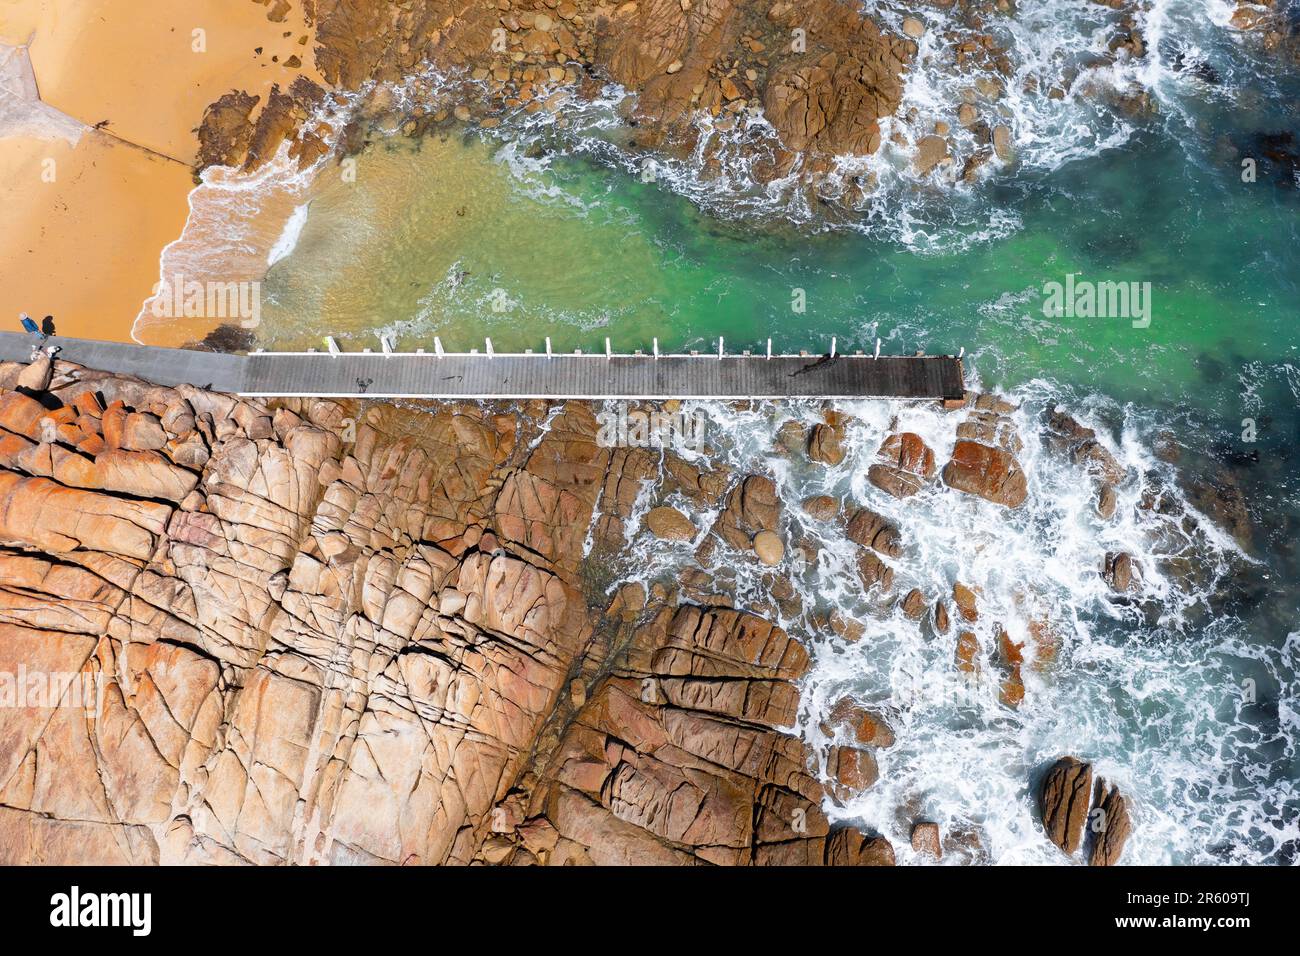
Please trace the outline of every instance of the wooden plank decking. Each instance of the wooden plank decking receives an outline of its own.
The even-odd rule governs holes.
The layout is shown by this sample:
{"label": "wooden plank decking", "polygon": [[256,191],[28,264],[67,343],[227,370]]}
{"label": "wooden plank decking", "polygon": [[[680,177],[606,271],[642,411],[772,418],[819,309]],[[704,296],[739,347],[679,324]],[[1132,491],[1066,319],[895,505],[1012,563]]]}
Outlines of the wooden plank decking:
{"label": "wooden plank decking", "polygon": [[[171,386],[184,382],[252,396],[364,396],[378,398],[576,398],[580,399],[761,398],[835,398],[868,397],[923,400],[959,400],[963,395],[962,361],[957,356],[832,356],[698,355],[510,354],[378,352],[332,354],[328,352],[252,353],[246,356],[60,338],[49,340],[62,347],[58,358]],[[0,359],[25,361],[30,353],[31,337],[0,332]]]}

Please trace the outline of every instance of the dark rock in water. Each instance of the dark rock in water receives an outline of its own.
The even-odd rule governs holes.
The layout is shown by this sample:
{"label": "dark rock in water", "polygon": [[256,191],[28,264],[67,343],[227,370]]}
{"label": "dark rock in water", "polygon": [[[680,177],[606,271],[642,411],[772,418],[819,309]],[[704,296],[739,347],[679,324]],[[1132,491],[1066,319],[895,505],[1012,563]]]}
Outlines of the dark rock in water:
{"label": "dark rock in water", "polygon": [[1216,480],[1194,480],[1186,483],[1185,490],[1192,505],[1231,535],[1243,549],[1250,550],[1253,543],[1253,531],[1246,496],[1231,475],[1221,470]]}
{"label": "dark rock in water", "polygon": [[943,837],[943,851],[945,855],[959,863],[969,865],[984,865],[990,862],[990,856],[981,832],[972,826],[958,826],[948,831]]}
{"label": "dark rock in water", "polygon": [[904,432],[889,435],[882,444],[878,453],[881,461],[870,466],[867,479],[877,487],[898,498],[909,497],[921,489],[925,481],[935,473],[935,460],[933,452],[917,434]]}
{"label": "dark rock in water", "polygon": [[1083,425],[1067,413],[1055,408],[1047,417],[1050,448],[1066,453],[1072,462],[1086,469],[1101,481],[1112,485],[1120,483],[1124,476],[1124,469],[1114,457],[1097,438],[1096,431]]}
{"label": "dark rock in water", "polygon": [[774,482],[766,476],[749,475],[728,494],[726,506],[712,529],[729,545],[737,550],[746,551],[750,549],[752,537],[761,531],[775,531],[778,526],[781,504],[777,496]]}
{"label": "dark rock in water", "polygon": [[1119,859],[1132,828],[1126,800],[1116,787],[1108,787],[1103,780],[1098,779],[1094,797],[1091,765],[1069,755],[1057,761],[1048,771],[1040,792],[1040,809],[1047,837],[1068,855],[1073,856],[1082,845],[1086,826],[1089,840],[1088,861],[1090,865],[1114,865]]}
{"label": "dark rock in water", "polygon": [[962,619],[972,623],[978,620],[977,595],[975,591],[959,582],[953,584],[952,594],[954,602]]}
{"label": "dark rock in water", "polygon": [[1269,133],[1263,132],[1237,139],[1234,144],[1241,155],[1261,161],[1262,172],[1270,173],[1276,185],[1288,189],[1300,188],[1300,147],[1297,143],[1295,134],[1287,130]]}
{"label": "dark rock in water", "polygon": [[1039,803],[1043,825],[1049,839],[1068,855],[1073,855],[1081,845],[1092,787],[1092,767],[1071,756],[1066,756],[1057,761],[1049,770],[1042,784]]}
{"label": "dark rock in water", "polygon": [[864,746],[882,748],[892,747],[895,742],[895,736],[888,724],[880,715],[859,705],[851,697],[846,697],[836,703],[821,725],[821,730],[829,736],[834,736],[835,732],[842,729],[851,732],[856,742]]}
{"label": "dark rock in water", "polygon": [[1131,556],[1125,552],[1111,552],[1106,555],[1102,574],[1108,585],[1116,592],[1122,594],[1132,590],[1134,583],[1134,566]]}
{"label": "dark rock in water", "polygon": [[234,353],[251,351],[255,347],[256,337],[251,330],[233,324],[221,324],[211,331],[200,341],[187,344],[186,348],[204,351]]}
{"label": "dark rock in water", "polygon": [[1174,71],[1193,76],[1211,85],[1221,84],[1221,76],[1216,68],[1204,59],[1186,50],[1182,45],[1170,40],[1162,40],[1158,47],[1161,57],[1166,60]]}
{"label": "dark rock in water", "polygon": [[921,479],[894,466],[878,463],[870,466],[868,470],[868,479],[871,484],[894,497],[900,499],[912,496],[922,489],[923,483]]}
{"label": "dark rock in water", "polygon": [[978,658],[980,647],[976,635],[969,631],[963,631],[959,633],[954,655],[954,662],[959,672],[966,674],[978,674],[980,669]]}
{"label": "dark rock in water", "polygon": [[804,426],[800,421],[790,420],[782,424],[778,430],[776,440],[776,447],[779,452],[785,455],[792,455],[803,449],[807,442],[807,434]]}
{"label": "dark rock in water", "polygon": [[847,798],[871,787],[880,778],[875,758],[870,751],[844,746],[832,747],[828,761],[828,770],[835,782],[834,789],[837,796]]}
{"label": "dark rock in water", "polygon": [[1153,445],[1153,452],[1158,459],[1166,463],[1177,464],[1182,458],[1182,449],[1175,435],[1168,431],[1163,431],[1155,437]]}
{"label": "dark rock in water", "polygon": [[845,828],[832,833],[826,842],[825,863],[829,866],[896,866],[895,854],[892,846],[884,836],[867,836],[853,828]]}
{"label": "dark rock in water", "polygon": [[950,626],[949,613],[942,599],[936,601],[933,614],[933,623],[935,631],[941,634],[946,634]]}
{"label": "dark rock in water", "polygon": [[1089,864],[1093,866],[1109,866],[1117,863],[1131,831],[1131,823],[1125,798],[1120,794],[1118,787],[1107,787],[1106,781],[1098,779],[1096,798],[1089,816],[1092,835]]}
{"label": "dark rock in water", "polygon": [[1226,375],[1226,366],[1220,361],[1207,353],[1203,353],[1194,361],[1205,382],[1216,383],[1223,381]]}
{"label": "dark rock in water", "polygon": [[1114,487],[1109,484],[1104,484],[1099,492],[1096,507],[1098,515],[1105,520],[1109,520],[1114,515],[1117,505],[1117,499]]}
{"label": "dark rock in water", "polygon": [[839,511],[839,501],[828,495],[817,495],[804,499],[802,506],[804,512],[814,519],[824,521],[831,520]]}
{"label": "dark rock in water", "polygon": [[878,585],[884,592],[892,589],[894,570],[886,564],[871,550],[864,548],[859,553],[857,565],[859,578],[865,589],[870,590]]}

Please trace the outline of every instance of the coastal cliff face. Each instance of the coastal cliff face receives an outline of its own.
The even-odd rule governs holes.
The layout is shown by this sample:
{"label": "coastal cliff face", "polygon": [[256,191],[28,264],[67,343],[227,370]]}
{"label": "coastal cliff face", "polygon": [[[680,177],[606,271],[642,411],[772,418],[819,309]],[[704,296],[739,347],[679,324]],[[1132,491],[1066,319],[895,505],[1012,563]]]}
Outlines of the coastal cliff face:
{"label": "coastal cliff face", "polygon": [[[887,843],[846,830],[830,836],[806,745],[779,729],[792,724],[807,653],[778,627],[732,608],[681,607],[632,585],[617,591],[612,607],[589,606],[584,547],[590,526],[597,545],[615,539],[649,462],[645,455],[597,446],[593,409],[580,403],[487,411],[467,404],[418,408],[288,400],[266,405],[192,387],[162,388],[65,364],[0,367],[0,670],[20,677],[0,735],[0,857],[7,863],[88,863],[851,862],[893,859]],[[83,699],[65,690],[75,676],[92,688]]]}

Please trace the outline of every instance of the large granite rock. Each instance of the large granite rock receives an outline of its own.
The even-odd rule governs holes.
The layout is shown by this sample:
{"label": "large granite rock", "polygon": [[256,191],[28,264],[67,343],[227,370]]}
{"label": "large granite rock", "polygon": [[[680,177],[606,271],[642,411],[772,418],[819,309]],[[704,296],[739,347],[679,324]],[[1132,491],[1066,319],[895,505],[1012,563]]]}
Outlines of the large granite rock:
{"label": "large granite rock", "polygon": [[[491,407],[440,403],[423,410],[306,399],[263,403],[188,387],[170,389],[57,362],[39,402],[15,389],[24,367],[0,363],[0,670],[86,676],[90,700],[63,686],[0,723],[0,861],[8,863],[582,863],[873,864],[893,856],[887,842],[842,829],[831,841],[817,766],[855,786],[870,785],[870,753],[845,747],[846,757],[819,754],[781,729],[793,725],[808,654],[783,631],[751,613],[672,605],[665,591],[629,584],[606,593],[591,585],[613,547],[622,547],[641,483],[659,458],[597,445],[593,409],[582,403],[496,412]],[[770,480],[752,475],[731,490],[724,529],[749,537],[777,525],[781,509]],[[720,503],[720,478],[672,466],[676,491]],[[887,731],[859,720],[858,735],[880,746]]]}
{"label": "large granite rock", "polygon": [[943,480],[950,487],[966,493],[976,495],[1008,508],[1018,508],[1027,496],[1027,479],[1015,457],[1005,450],[967,440],[961,440],[956,443],[950,460],[943,470]]}

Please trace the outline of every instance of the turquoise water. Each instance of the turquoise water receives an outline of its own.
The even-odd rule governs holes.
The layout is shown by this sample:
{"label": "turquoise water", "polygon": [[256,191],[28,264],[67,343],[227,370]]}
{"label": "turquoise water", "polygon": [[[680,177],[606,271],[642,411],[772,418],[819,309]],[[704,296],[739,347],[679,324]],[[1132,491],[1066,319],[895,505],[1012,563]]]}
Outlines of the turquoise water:
{"label": "turquoise water", "polygon": [[[1097,157],[951,199],[983,222],[945,240],[956,251],[918,253],[912,246],[855,232],[810,232],[782,228],[778,223],[722,222],[664,188],[559,152],[540,165],[510,164],[512,149],[497,142],[379,143],[360,159],[358,184],[328,184],[315,199],[298,248],[268,276],[265,343],[280,346],[316,344],[322,330],[371,346],[375,328],[394,328],[406,347],[429,346],[438,334],[448,348],[477,348],[488,334],[498,349],[538,348],[549,334],[556,348],[602,350],[605,335],[620,349],[649,348],[657,335],[663,348],[711,350],[722,335],[730,349],[761,349],[769,336],[777,349],[825,351],[835,335],[840,349],[871,348],[879,335],[887,352],[967,350],[985,383],[1008,387],[1041,375],[1102,392],[1122,401],[1189,403],[1209,412],[1242,406],[1238,388],[1216,370],[1292,362],[1300,342],[1300,204],[1295,193],[1263,180],[1243,184],[1235,156],[1215,157],[1152,132]],[[1082,280],[1151,282],[1151,324],[1140,330],[1124,319],[1045,317],[1043,286],[1073,272]],[[1004,238],[964,242],[952,237],[979,232],[994,211],[1008,211],[1020,222]],[[386,196],[403,196],[400,211],[381,206]]]}
{"label": "turquoise water", "polygon": [[[1020,517],[925,505],[897,517],[920,540],[950,543],[942,555],[909,554],[898,571],[931,590],[950,577],[981,585],[1012,614],[1021,583],[1047,596],[1075,633],[1052,684],[1006,736],[988,736],[992,757],[968,749],[966,714],[913,712],[898,750],[960,779],[989,760],[1007,773],[978,793],[900,765],[889,800],[930,802],[930,813],[993,833],[995,858],[1037,861],[1036,838],[989,807],[1019,800],[1023,769],[1056,748],[1092,748],[1145,806],[1145,831],[1132,852],[1147,862],[1294,860],[1300,821],[1296,672],[1300,648],[1300,492],[1295,448],[1300,428],[1300,182],[1286,155],[1300,153],[1300,83],[1284,69],[1198,21],[1160,34],[1213,66],[1214,84],[1174,70],[1167,48],[1149,85],[1156,111],[1139,117],[1104,114],[1090,101],[1064,117],[1024,107],[1017,163],[970,187],[886,180],[876,203],[863,210],[805,204],[678,163],[645,183],[608,114],[574,112],[564,125],[521,117],[488,134],[456,129],[419,143],[377,137],[358,159],[356,180],[321,174],[295,247],[267,274],[260,346],[309,347],[331,333],[349,348],[376,347],[378,332],[395,334],[401,347],[481,348],[484,335],[500,350],[587,348],[664,349],[763,349],[769,336],[779,351],[869,350],[965,353],[973,384],[1012,393],[1037,415],[1058,400],[1099,428],[1138,478],[1126,492],[1132,505],[1160,479],[1176,490],[1202,479],[1235,490],[1253,525],[1244,557],[1179,528],[1180,541],[1226,581],[1210,598],[1169,583],[1164,616],[1112,606],[1088,569],[1118,541],[1152,566],[1161,556],[1155,519],[1140,516],[1123,534],[1075,520],[1077,475],[1050,473]],[[1136,329],[1130,317],[1075,318],[1044,315],[1045,286],[1074,273],[1079,280],[1151,283],[1150,326]],[[917,653],[891,625],[880,632],[877,652],[852,663],[823,648],[815,681],[888,701],[898,659]],[[779,472],[791,500],[823,489],[878,505],[858,479],[887,422],[862,425],[861,450],[835,479]],[[783,412],[728,422],[730,467],[743,468],[741,448],[756,456]],[[887,833],[897,806],[878,794],[851,811]],[[830,568],[805,585],[852,608]],[[1213,4],[1171,1],[1155,6],[1174,24]],[[952,435],[931,411],[914,425],[942,448]],[[1183,449],[1176,471],[1155,461],[1157,439],[1171,439]],[[781,621],[821,645],[808,618]],[[1020,423],[1032,446],[1042,420],[1026,413]],[[1242,159],[1256,159],[1256,180],[1243,181]],[[1256,698],[1243,702],[1236,689],[1249,679]],[[1005,715],[993,710],[986,723],[1005,730]],[[938,72],[923,81],[940,90],[948,80]]]}

